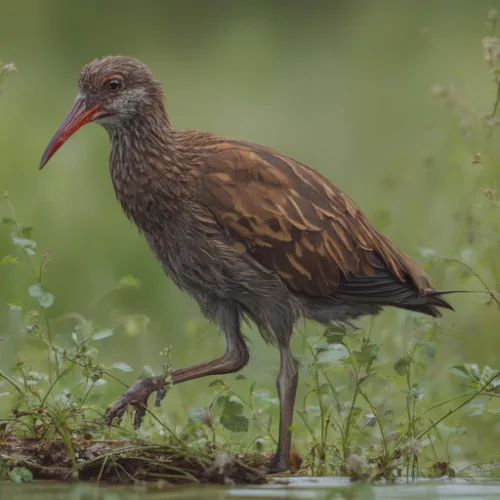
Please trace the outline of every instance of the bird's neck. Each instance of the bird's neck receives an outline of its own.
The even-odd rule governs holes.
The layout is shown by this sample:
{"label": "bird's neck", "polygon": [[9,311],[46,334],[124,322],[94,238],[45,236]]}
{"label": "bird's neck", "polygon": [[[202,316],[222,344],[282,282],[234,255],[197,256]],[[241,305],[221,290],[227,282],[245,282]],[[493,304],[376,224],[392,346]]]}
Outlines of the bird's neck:
{"label": "bird's neck", "polygon": [[175,212],[184,198],[189,196],[188,186],[192,168],[190,162],[186,161],[184,152],[176,137],[176,133],[172,129],[163,105],[159,105],[151,109],[144,110],[133,119],[116,127],[106,127],[109,133],[111,142],[110,169],[114,188],[118,199],[128,217],[144,230],[144,226],[147,222],[148,211],[155,210],[155,206],[164,206],[166,211]]}

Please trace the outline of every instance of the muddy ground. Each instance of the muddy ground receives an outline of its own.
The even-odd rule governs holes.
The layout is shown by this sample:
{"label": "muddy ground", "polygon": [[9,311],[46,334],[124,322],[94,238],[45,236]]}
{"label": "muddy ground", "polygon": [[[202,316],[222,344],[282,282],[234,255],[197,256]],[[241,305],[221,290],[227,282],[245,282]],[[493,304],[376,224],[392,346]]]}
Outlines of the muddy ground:
{"label": "muddy ground", "polygon": [[58,439],[46,440],[12,437],[0,442],[0,468],[25,467],[32,472],[34,479],[46,479],[62,481],[96,481],[106,483],[130,483],[140,481],[164,480],[174,484],[197,483],[240,484],[261,484],[267,482],[265,467],[271,458],[270,453],[233,454],[222,451],[209,451],[198,452],[183,448],[137,442],[117,441],[96,441],[74,440],[68,445]]}

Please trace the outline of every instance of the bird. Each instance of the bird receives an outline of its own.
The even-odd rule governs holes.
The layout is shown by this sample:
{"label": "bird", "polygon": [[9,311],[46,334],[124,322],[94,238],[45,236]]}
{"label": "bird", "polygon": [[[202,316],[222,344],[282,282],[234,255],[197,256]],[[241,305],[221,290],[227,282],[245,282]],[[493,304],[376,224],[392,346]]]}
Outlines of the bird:
{"label": "bird", "polygon": [[[235,373],[247,365],[250,355],[242,325],[245,320],[253,322],[266,342],[278,348],[280,363],[276,383],[279,400],[279,437],[276,451],[268,466],[268,473],[284,472],[290,469],[291,431],[298,380],[298,363],[291,351],[290,342],[296,323],[304,318],[325,325],[347,323],[363,316],[376,315],[385,307],[394,307],[439,318],[443,309],[454,309],[433,286],[421,266],[376,229],[351,198],[318,171],[269,147],[193,129],[174,129],[171,124],[162,87],[146,64],[135,58],[126,56],[107,56],[92,61],[83,67],[79,75],[77,96],[68,114],[50,141],[41,159],[40,170],[71,135],[86,123],[95,122],[106,128],[110,141],[109,169],[116,197],[126,215],[142,233],[167,276],[181,289],[194,298],[206,318],[216,324],[225,336],[226,348],[224,354],[216,359],[173,371],[171,375],[173,385],[207,376]],[[140,425],[150,395],[157,391],[157,405],[164,395],[162,377],[151,377],[137,381],[108,409],[107,422],[121,418],[129,405],[136,407],[136,425]]]}

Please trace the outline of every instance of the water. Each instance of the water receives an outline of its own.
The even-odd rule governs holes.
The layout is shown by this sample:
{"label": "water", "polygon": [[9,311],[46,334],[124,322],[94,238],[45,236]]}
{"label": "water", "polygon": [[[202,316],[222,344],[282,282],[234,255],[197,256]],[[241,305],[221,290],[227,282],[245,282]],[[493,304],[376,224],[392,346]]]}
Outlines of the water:
{"label": "water", "polygon": [[277,483],[256,487],[225,487],[205,486],[176,488],[155,485],[128,487],[100,487],[89,484],[65,484],[44,482],[21,485],[8,484],[0,486],[0,500],[192,500],[266,500],[277,499],[346,500],[413,499],[444,500],[452,499],[467,500],[476,500],[500,498],[500,482],[478,481],[470,482],[460,479],[444,481],[433,481],[425,480],[409,484],[404,483],[393,485],[353,485],[347,480],[336,478],[292,478],[287,485]]}

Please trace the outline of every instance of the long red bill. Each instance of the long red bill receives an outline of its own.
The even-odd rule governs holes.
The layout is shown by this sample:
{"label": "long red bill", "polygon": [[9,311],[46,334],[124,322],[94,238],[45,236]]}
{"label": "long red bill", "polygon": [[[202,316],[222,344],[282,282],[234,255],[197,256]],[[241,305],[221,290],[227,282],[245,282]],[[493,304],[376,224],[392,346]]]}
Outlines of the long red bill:
{"label": "long red bill", "polygon": [[39,168],[42,169],[50,159],[65,142],[71,136],[80,128],[84,125],[94,120],[98,117],[101,104],[97,104],[88,109],[86,107],[85,98],[78,95],[71,109],[49,143],[41,159],[40,166]]}

